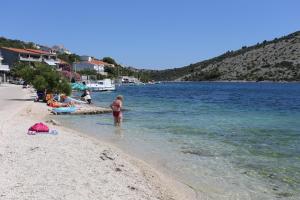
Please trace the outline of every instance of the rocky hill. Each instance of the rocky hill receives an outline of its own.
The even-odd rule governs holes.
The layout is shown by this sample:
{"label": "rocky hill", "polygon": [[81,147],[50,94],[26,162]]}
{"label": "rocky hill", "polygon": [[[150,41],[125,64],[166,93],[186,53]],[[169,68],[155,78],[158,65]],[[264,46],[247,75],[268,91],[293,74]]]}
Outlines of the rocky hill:
{"label": "rocky hill", "polygon": [[180,68],[157,71],[147,71],[152,79],[157,80],[178,80],[193,81],[216,80],[235,80],[258,81],[268,80],[273,81],[300,81],[300,31],[298,31],[289,35],[269,41],[264,41],[253,46],[247,47],[245,46],[236,51],[229,51],[217,57],[187,66]]}

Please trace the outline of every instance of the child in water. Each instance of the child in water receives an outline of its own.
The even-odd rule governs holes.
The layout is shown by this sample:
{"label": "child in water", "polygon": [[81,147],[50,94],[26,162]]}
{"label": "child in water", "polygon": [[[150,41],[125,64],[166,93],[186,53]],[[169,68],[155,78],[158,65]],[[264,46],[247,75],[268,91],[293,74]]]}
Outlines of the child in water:
{"label": "child in water", "polygon": [[115,126],[120,126],[122,121],[122,111],[121,113],[123,101],[123,96],[119,95],[118,95],[115,100],[114,100],[110,106],[112,108],[113,112],[114,122]]}

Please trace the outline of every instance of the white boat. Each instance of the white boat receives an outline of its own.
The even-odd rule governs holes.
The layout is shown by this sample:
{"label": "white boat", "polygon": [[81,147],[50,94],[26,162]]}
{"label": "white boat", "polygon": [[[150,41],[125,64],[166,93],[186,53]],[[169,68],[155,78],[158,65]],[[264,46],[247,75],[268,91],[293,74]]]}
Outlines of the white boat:
{"label": "white boat", "polygon": [[132,76],[121,76],[115,81],[118,81],[116,82],[120,84],[118,85],[129,86],[144,85],[146,84],[143,83],[138,79]]}
{"label": "white boat", "polygon": [[90,90],[95,91],[112,91],[116,90],[116,88],[114,82],[110,79],[102,79],[104,80],[100,80],[93,82],[87,83],[86,85]]}

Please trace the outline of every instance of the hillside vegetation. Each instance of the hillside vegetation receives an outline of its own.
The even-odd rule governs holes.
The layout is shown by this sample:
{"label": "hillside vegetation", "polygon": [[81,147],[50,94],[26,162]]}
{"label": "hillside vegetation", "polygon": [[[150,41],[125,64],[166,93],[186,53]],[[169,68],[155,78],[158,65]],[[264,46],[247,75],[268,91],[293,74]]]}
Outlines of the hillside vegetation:
{"label": "hillside vegetation", "polygon": [[31,42],[24,42],[24,41],[8,39],[3,37],[0,37],[0,47],[4,47],[21,48],[25,48],[36,49],[35,44]]}
{"label": "hillside vegetation", "polygon": [[247,47],[245,46],[236,51],[229,51],[217,57],[180,68],[170,69],[157,71],[151,70],[144,70],[153,80],[182,81],[188,81],[233,80],[261,81],[265,80],[276,81],[300,81],[300,31],[298,31],[289,35],[269,41],[264,41],[253,46]]}

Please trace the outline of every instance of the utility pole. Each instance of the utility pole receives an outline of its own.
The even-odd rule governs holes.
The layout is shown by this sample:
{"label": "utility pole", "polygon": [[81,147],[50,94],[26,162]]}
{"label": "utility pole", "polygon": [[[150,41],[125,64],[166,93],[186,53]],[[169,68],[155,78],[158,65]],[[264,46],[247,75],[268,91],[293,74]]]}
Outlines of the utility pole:
{"label": "utility pole", "polygon": [[75,59],[75,74],[76,72],[76,64],[77,60],[76,62],[76,56]]}
{"label": "utility pole", "polygon": [[70,69],[70,83],[72,79],[71,80],[72,74],[72,70],[73,66],[71,64]]}

